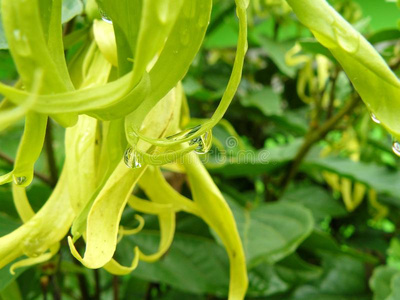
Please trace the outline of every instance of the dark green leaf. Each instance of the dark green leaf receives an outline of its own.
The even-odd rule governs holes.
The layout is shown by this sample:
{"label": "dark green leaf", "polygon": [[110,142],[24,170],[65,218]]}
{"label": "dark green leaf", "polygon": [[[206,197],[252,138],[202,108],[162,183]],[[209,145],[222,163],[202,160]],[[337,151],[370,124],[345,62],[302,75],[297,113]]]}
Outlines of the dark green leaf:
{"label": "dark green leaf", "polygon": [[332,194],[328,192],[324,189],[319,186],[315,185],[316,186],[309,185],[299,186],[297,185],[290,188],[283,196],[280,200],[286,202],[298,203],[303,205],[307,208],[312,212],[314,217],[317,221],[321,221],[328,216],[333,217],[343,216],[347,214],[347,212],[344,207],[342,203],[333,198]]}
{"label": "dark green leaf", "polygon": [[249,268],[251,268],[262,262],[274,263],[293,253],[305,238],[311,234],[314,222],[310,211],[299,204],[285,203],[261,204],[253,209],[243,207],[236,203],[227,196],[226,197],[234,214],[243,243]]}
{"label": "dark green leaf", "polygon": [[[369,283],[371,288],[374,293],[374,300],[389,300],[388,298],[393,292],[391,284],[393,279],[396,277],[395,281],[398,282],[398,277],[400,276],[400,272],[398,269],[386,266],[380,266],[374,270],[374,272],[371,278]],[[396,286],[396,294],[398,288]]]}
{"label": "dark green leaf", "polygon": [[244,97],[242,97],[240,101],[243,106],[248,107],[254,107],[260,110],[265,116],[278,115],[282,115],[283,111],[282,106],[281,99],[279,95],[273,91],[273,89],[269,87],[264,87],[262,90],[252,93]]}

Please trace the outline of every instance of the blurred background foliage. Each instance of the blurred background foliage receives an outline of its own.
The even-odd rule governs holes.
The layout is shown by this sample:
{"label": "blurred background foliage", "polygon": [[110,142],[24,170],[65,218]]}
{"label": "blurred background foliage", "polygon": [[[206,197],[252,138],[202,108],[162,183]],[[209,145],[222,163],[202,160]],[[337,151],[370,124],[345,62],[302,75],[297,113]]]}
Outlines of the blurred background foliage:
{"label": "blurred background foliage", "polygon": [[[370,115],[337,62],[296,19],[284,0],[251,0],[250,9],[249,47],[243,79],[235,100],[222,122],[214,130],[213,150],[202,158],[233,210],[246,252],[250,283],[247,299],[330,300],[400,300],[400,159],[392,151],[393,140]],[[101,270],[87,270],[73,259],[65,242],[60,253],[49,262],[39,266],[20,270],[12,277],[7,267],[0,270],[0,299],[127,299],[226,299],[229,273],[227,256],[213,232],[196,217],[182,213],[178,216],[177,231],[172,247],[164,258],[153,264],[143,263],[129,276],[115,278]],[[233,1],[215,0],[213,15],[204,45],[184,81],[192,118],[199,119],[209,118],[215,109],[227,83],[233,63],[238,28]],[[396,73],[400,75],[400,11],[394,1],[374,0],[330,0],[331,4],[372,43]],[[64,156],[63,146],[64,130],[53,123],[46,137],[46,150],[36,164],[36,178],[27,191],[34,210],[39,210],[49,195],[54,184],[48,162],[55,159],[58,170],[62,167]],[[146,226],[141,233],[123,240],[116,251],[120,261],[130,262],[132,245],[139,244],[142,249],[152,251],[159,245],[158,219],[146,215]],[[0,174],[10,171],[23,128],[22,122],[0,134]],[[10,186],[0,186],[0,234],[4,235],[21,225],[13,204]],[[86,26],[82,2],[78,0],[63,0],[63,22],[77,29]],[[0,80],[9,84],[15,83],[18,76],[0,28],[0,75]],[[187,191],[185,175],[165,171],[165,177],[180,191]],[[124,226],[134,226],[134,210],[126,210],[122,222]]]}

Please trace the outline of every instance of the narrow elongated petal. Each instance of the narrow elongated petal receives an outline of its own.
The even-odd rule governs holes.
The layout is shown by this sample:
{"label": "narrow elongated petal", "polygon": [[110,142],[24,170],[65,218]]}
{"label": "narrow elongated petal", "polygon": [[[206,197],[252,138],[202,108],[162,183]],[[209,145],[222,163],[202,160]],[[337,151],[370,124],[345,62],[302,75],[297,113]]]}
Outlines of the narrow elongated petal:
{"label": "narrow elongated petal", "polygon": [[205,168],[196,155],[193,153],[187,156],[184,165],[188,175],[194,201],[201,211],[201,216],[204,220],[218,235],[221,239],[228,253],[230,261],[230,280],[229,299],[233,300],[240,299],[244,299],[247,288],[248,282],[245,258],[243,247],[239,235],[233,215],[228,205]]}
{"label": "narrow elongated petal", "polygon": [[400,81],[387,65],[384,60],[367,40],[358,32],[324,0],[289,0],[287,1],[302,23],[310,29],[321,44],[328,48],[343,67],[356,89],[367,106],[381,122],[381,125],[397,138],[400,139],[400,124],[398,116],[400,112]]}
{"label": "narrow elongated petal", "polygon": [[34,258],[40,256],[63,238],[70,228],[74,215],[70,203],[66,173],[64,170],[53,193],[46,203],[35,216],[11,233],[0,238],[0,269],[17,258],[23,255]]}

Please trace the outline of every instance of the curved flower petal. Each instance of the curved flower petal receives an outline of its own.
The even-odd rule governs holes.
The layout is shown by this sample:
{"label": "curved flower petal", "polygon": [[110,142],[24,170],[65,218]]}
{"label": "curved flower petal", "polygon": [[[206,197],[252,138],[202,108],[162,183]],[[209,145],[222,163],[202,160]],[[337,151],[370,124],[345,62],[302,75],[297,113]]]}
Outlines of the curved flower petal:
{"label": "curved flower petal", "polygon": [[186,158],[184,165],[188,176],[194,201],[200,210],[200,215],[203,219],[218,235],[221,239],[228,253],[230,261],[230,280],[229,299],[244,299],[248,284],[245,256],[243,248],[232,212],[207,171],[196,154],[190,153]]}
{"label": "curved flower petal", "polygon": [[23,255],[34,258],[39,256],[58,242],[66,235],[71,225],[74,215],[70,203],[66,173],[64,170],[53,193],[44,206],[40,209],[38,213],[27,222],[11,233],[0,238],[0,269],[17,258]]}
{"label": "curved flower petal", "polygon": [[391,134],[400,140],[400,123],[398,117],[400,110],[400,81],[390,69],[384,60],[367,40],[358,32],[324,0],[289,0],[287,1],[302,23],[310,29],[319,42],[330,50],[334,56],[342,66],[359,94],[367,106],[381,122],[381,125],[385,127]]}

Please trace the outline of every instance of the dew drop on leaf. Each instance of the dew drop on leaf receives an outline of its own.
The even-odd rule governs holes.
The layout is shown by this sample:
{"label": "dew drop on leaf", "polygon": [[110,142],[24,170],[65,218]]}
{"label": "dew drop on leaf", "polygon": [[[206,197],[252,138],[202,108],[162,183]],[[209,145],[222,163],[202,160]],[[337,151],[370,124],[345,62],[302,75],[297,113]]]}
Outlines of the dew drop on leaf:
{"label": "dew drop on leaf", "polygon": [[373,122],[377,124],[381,124],[381,121],[374,115],[376,114],[371,113],[371,118]]}
{"label": "dew drop on leaf", "polygon": [[14,177],[14,182],[16,185],[20,185],[24,184],[27,180],[28,179],[24,176],[19,176],[21,177]]}
{"label": "dew drop on leaf", "polygon": [[190,129],[188,129],[178,133],[167,137],[166,139],[174,141],[177,141],[182,140],[188,138],[193,135],[201,129],[201,125],[199,125]]}
{"label": "dew drop on leaf", "polygon": [[398,141],[394,141],[392,147],[393,152],[398,156],[400,156],[400,143]]}
{"label": "dew drop on leaf", "polygon": [[342,49],[349,53],[355,53],[359,49],[360,39],[359,35],[356,31],[346,30],[342,28],[343,27],[338,24],[334,24],[333,29],[336,39],[338,43]]}
{"label": "dew drop on leaf", "polygon": [[142,166],[140,158],[140,155],[135,151],[133,147],[128,147],[125,152],[124,157],[124,161],[127,167],[133,169],[141,168]]}
{"label": "dew drop on leaf", "polygon": [[22,249],[23,253],[27,256],[33,258],[40,256],[43,252],[43,251],[38,250],[42,244],[42,243],[39,239],[35,238],[28,238],[23,242]]}
{"label": "dew drop on leaf", "polygon": [[111,19],[104,11],[105,10],[100,9],[100,11],[99,9],[102,20],[110,24],[112,24],[113,23]]}
{"label": "dew drop on leaf", "polygon": [[212,143],[212,130],[209,130],[202,135],[198,137],[193,139],[190,141],[190,145],[198,144],[198,147],[193,151],[198,154],[206,154],[211,149]]}
{"label": "dew drop on leaf", "polygon": [[13,32],[14,38],[17,40],[21,40],[21,33],[19,29],[15,29]]}

